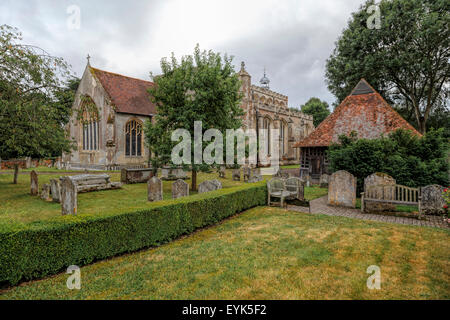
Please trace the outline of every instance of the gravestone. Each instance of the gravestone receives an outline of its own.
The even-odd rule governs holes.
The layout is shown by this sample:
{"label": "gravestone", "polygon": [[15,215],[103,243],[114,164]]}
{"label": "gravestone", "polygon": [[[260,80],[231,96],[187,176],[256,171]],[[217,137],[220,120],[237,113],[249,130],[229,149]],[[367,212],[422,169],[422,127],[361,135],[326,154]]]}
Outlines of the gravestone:
{"label": "gravestone", "polygon": [[251,173],[251,168],[246,166],[247,167],[243,167],[243,176],[244,182],[246,182],[250,179]]}
{"label": "gravestone", "polygon": [[232,173],[232,180],[235,181],[240,181],[241,176],[240,169],[234,169]]}
{"label": "gravestone", "polygon": [[172,198],[175,199],[186,196],[189,196],[189,185],[184,180],[180,179],[178,180],[172,184]]}
{"label": "gravestone", "polygon": [[169,180],[186,179],[187,177],[186,172],[181,168],[174,168],[170,167],[166,166],[168,167],[163,167],[161,170],[161,179],[164,180]]}
{"label": "gravestone", "polygon": [[37,173],[33,170],[30,174],[31,186],[31,195],[34,196],[38,195],[39,191],[38,177]]}
{"label": "gravestone", "polygon": [[[365,196],[375,199],[395,200],[395,188],[396,180],[390,176],[384,173],[378,172],[370,175],[364,179],[364,188]],[[372,202],[368,201],[364,206],[365,211],[371,212],[389,211],[393,211],[397,210],[395,204],[376,202]]]}
{"label": "gravestone", "polygon": [[78,195],[76,184],[70,177],[62,177],[61,180],[61,206],[63,215],[77,215],[77,193]]}
{"label": "gravestone", "polygon": [[336,172],[332,174],[329,181],[328,198],[328,205],[349,207],[355,208],[356,204],[356,183],[357,181],[355,177],[347,171],[342,170]]}
{"label": "gravestone", "polygon": [[421,188],[421,206],[423,214],[434,215],[440,215],[444,213],[444,209],[443,207],[446,203],[444,199],[442,194],[445,187],[438,185],[429,185]]}
{"label": "gravestone", "polygon": [[163,200],[163,185],[162,180],[154,176],[150,179],[148,181],[148,201],[158,201]]}
{"label": "gravestone", "polygon": [[50,184],[43,184],[40,196],[42,200],[49,201],[50,199]]}
{"label": "gravestone", "polygon": [[252,176],[248,181],[248,183],[254,183],[258,182],[263,181],[263,176],[259,174],[254,174],[256,175],[252,175]]}
{"label": "gravestone", "polygon": [[324,188],[328,187],[329,181],[329,175],[327,174],[322,174],[320,178],[320,187]]}
{"label": "gravestone", "polygon": [[222,189],[222,184],[217,180],[212,180],[208,181],[208,180],[201,183],[200,183],[198,191],[199,194],[216,190],[221,189]]}
{"label": "gravestone", "polygon": [[53,202],[55,202],[59,203],[61,198],[61,196],[60,181],[57,179],[51,179],[50,182],[51,193]]}
{"label": "gravestone", "polygon": [[222,165],[219,168],[219,177],[221,178],[225,178],[226,170],[226,166]]}

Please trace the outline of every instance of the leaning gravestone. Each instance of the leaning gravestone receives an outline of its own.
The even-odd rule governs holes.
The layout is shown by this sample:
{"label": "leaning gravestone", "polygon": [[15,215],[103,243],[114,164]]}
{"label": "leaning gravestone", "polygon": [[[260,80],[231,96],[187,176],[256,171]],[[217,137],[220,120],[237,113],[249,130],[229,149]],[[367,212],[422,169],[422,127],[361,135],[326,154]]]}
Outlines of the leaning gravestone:
{"label": "leaning gravestone", "polygon": [[[364,189],[365,195],[373,199],[395,200],[395,188],[396,180],[387,174],[379,172],[370,175],[364,179]],[[378,202],[372,202],[368,201],[367,204],[365,201],[365,210],[374,212],[381,211],[395,211],[396,207],[394,204]]]}
{"label": "leaning gravestone", "polygon": [[30,174],[31,186],[31,195],[34,196],[38,195],[39,192],[38,177],[37,173],[33,170]]}
{"label": "leaning gravestone", "polygon": [[50,182],[51,193],[53,202],[57,202],[58,203],[60,202],[61,194],[60,185],[60,181],[57,179],[51,179]]}
{"label": "leaning gravestone", "polygon": [[355,177],[347,171],[342,170],[336,172],[331,175],[329,183],[328,196],[328,205],[349,207],[355,208],[356,204],[356,183],[357,181]]}
{"label": "leaning gravestone", "polygon": [[232,173],[232,180],[235,181],[240,181],[241,176],[240,169],[234,169]]}
{"label": "leaning gravestone", "polygon": [[430,185],[421,188],[421,206],[423,214],[434,215],[439,215],[444,213],[444,209],[443,207],[446,203],[443,197],[443,193],[444,187],[437,185]]}
{"label": "leaning gravestone", "polygon": [[75,182],[69,177],[62,177],[61,180],[61,199],[62,215],[77,215],[77,187]]}
{"label": "leaning gravestone", "polygon": [[172,198],[175,199],[186,196],[189,196],[189,185],[184,180],[180,179],[178,180],[172,184]]}
{"label": "leaning gravestone", "polygon": [[222,189],[222,185],[220,181],[216,180],[211,180],[209,181],[205,181],[201,183],[200,182],[198,194],[199,192],[199,194],[216,190],[221,189]]}
{"label": "leaning gravestone", "polygon": [[154,176],[152,178],[148,180],[148,201],[158,201],[163,200],[163,185],[162,180]]}
{"label": "leaning gravestone", "polygon": [[40,196],[42,200],[49,201],[50,199],[50,184],[44,184],[42,187],[41,193]]}

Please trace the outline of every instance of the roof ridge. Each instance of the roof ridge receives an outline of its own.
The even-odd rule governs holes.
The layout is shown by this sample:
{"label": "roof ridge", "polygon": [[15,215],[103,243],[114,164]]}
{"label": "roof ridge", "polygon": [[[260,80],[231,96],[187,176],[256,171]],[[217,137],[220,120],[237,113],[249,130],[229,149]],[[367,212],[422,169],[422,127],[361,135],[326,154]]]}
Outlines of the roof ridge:
{"label": "roof ridge", "polygon": [[91,66],[89,66],[92,70],[97,71],[98,71],[106,73],[113,75],[122,77],[127,78],[134,80],[136,80],[146,82],[153,84],[154,84],[154,82],[147,80],[145,80],[137,78],[124,75],[108,71],[97,68],[95,68]]}

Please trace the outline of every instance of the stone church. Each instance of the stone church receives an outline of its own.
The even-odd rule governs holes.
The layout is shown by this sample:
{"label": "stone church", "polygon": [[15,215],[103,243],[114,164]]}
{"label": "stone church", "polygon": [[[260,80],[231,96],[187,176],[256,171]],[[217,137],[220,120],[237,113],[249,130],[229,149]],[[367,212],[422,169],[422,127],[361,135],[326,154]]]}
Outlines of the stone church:
{"label": "stone church", "polygon": [[[77,149],[68,154],[63,154],[62,162],[66,169],[84,169],[116,170],[124,167],[133,168],[147,167],[150,154],[145,145],[144,125],[146,121],[153,118],[157,111],[156,107],[150,100],[148,90],[154,83],[105,71],[92,67],[88,61],[75,97],[73,108],[73,114],[67,126],[70,137],[75,141]],[[279,130],[280,148],[279,157],[281,164],[292,164],[299,163],[300,155],[298,150],[293,148],[293,143],[305,137],[314,130],[312,117],[293,109],[288,109],[288,97],[270,90],[269,85],[269,79],[264,75],[260,82],[261,86],[252,85],[250,76],[246,71],[243,63],[238,74],[242,84],[242,90],[244,95],[242,106],[245,112],[243,123],[243,130],[250,128],[254,129],[263,128],[270,130]]]}

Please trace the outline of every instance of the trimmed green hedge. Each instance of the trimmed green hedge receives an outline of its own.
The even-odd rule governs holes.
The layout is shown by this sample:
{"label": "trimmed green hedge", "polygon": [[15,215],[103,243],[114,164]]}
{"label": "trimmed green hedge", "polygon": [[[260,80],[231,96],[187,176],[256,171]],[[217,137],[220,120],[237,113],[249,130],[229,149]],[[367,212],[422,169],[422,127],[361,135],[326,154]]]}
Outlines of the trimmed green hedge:
{"label": "trimmed green hedge", "polygon": [[18,230],[6,232],[0,232],[0,284],[14,285],[23,280],[29,280],[54,274],[64,270],[71,265],[82,266],[98,260],[168,242],[184,234],[188,234],[199,228],[214,224],[230,216],[256,206],[264,205],[266,201],[267,190],[265,184],[260,183],[220,190],[184,198],[162,202],[161,206],[154,207],[144,210],[105,217],[93,218],[83,220],[82,215],[76,220],[65,223],[45,224],[38,226],[25,226]]}

